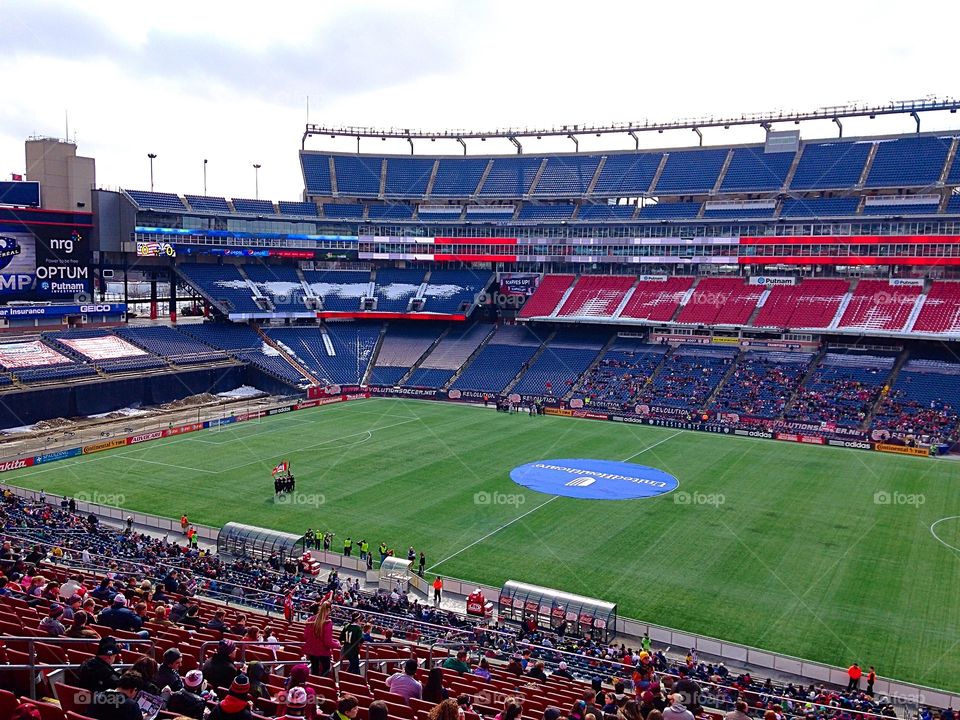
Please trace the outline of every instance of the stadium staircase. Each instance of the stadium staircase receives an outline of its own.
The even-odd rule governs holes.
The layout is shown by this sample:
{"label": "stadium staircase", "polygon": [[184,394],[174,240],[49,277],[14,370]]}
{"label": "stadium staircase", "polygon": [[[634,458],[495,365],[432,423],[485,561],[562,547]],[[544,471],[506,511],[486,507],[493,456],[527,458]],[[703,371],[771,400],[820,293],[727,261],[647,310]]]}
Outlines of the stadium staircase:
{"label": "stadium staircase", "polygon": [[397,385],[403,386],[422,365],[441,341],[448,335],[450,328],[449,325],[434,341],[417,360],[409,370],[397,383]]}
{"label": "stadium staircase", "polygon": [[744,326],[747,327],[751,327],[765,304],[769,298],[772,290],[768,288],[763,291],[757,300],[756,306],[747,320]]}
{"label": "stadium staircase", "polygon": [[[439,167],[439,159],[436,159],[432,167],[431,172],[427,185],[425,189],[424,198],[428,198],[431,197]],[[419,205],[416,210],[419,214]]]}
{"label": "stadium staircase", "polygon": [[[385,199],[385,190],[387,170],[387,158],[382,158],[381,163],[380,176],[378,194],[378,199]],[[367,213],[370,207],[368,206],[364,216],[367,217]]]}
{"label": "stadium staircase", "polygon": [[519,371],[509,383],[504,387],[503,394],[509,394],[530,368],[532,368],[546,350],[549,344],[556,335],[558,331],[552,331],[542,343],[533,355],[522,366]]}
{"label": "stadium staircase", "polygon": [[[595,189],[607,160],[607,156],[603,155],[599,160],[596,171],[587,188],[585,193],[585,197],[590,197]],[[579,213],[579,205],[577,211]]]}
{"label": "stadium staircase", "polygon": [[[787,193],[795,175],[804,151],[805,145],[801,144],[800,148],[795,154],[790,167],[785,177],[784,184],[781,189],[781,193]],[[779,206],[782,210],[782,202]]]}
{"label": "stadium staircase", "polygon": [[546,168],[548,162],[548,158],[544,158],[541,163],[533,180],[526,194],[530,196],[533,195]]}
{"label": "stadium staircase", "polygon": [[261,339],[261,340],[279,353],[279,357],[309,380],[315,386],[323,385],[317,377],[311,372],[289,352],[287,348],[267,335],[257,323],[250,322],[249,325]]}
{"label": "stadium staircase", "polygon": [[907,333],[911,333],[918,317],[922,311],[926,300],[929,289],[930,289],[925,281],[925,286],[923,291],[918,296],[903,328],[903,332]]}
{"label": "stadium staircase", "polygon": [[328,157],[328,170],[330,178],[331,188],[331,192],[334,197],[339,197],[339,191],[334,156],[332,155]]}
{"label": "stadium staircase", "polygon": [[311,310],[322,310],[322,300],[314,292],[312,288],[306,279],[301,268],[298,265],[295,270],[298,279],[304,292],[304,303],[307,308]]}
{"label": "stadium staircase", "polygon": [[489,176],[493,168],[494,160],[490,159],[481,175],[477,185],[473,192],[472,197],[478,196]]}
{"label": "stadium staircase", "polygon": [[806,372],[797,384],[793,394],[784,406],[781,412],[775,420],[783,420],[787,412],[792,409],[797,397],[806,386],[810,379],[815,374],[827,352],[827,347],[824,343],[808,367]]}
{"label": "stadium staircase", "polygon": [[580,275],[575,276],[573,281],[565,291],[556,305],[548,316],[554,318],[558,316],[558,313],[573,292],[577,284],[582,276]]}
{"label": "stadium staircase", "polygon": [[872,425],[876,414],[889,394],[890,389],[894,387],[895,383],[900,371],[907,361],[909,357],[909,351],[904,348],[900,353],[884,384],[884,388],[879,395],[867,414],[863,424],[859,427],[862,432],[868,432]]}
{"label": "stadium staircase", "polygon": [[693,283],[684,295],[670,319],[671,322],[676,322],[685,307],[690,301],[694,294],[702,278],[696,276]]}
{"label": "stadium staircase", "polygon": [[562,400],[569,401],[580,389],[586,380],[603,359],[608,351],[615,343],[619,338],[615,332],[598,352],[596,356],[588,366],[572,385],[569,391],[563,395]]}
{"label": "stadium staircase", "polygon": [[703,413],[713,404],[714,400],[732,375],[739,367],[743,358],[745,357],[745,353],[741,353],[740,356],[735,358],[734,362],[732,362],[721,380],[707,398],[702,405],[697,408],[697,413]]}
{"label": "stadium staircase", "polygon": [[851,301],[856,288],[859,283],[859,279],[854,279],[854,280],[841,302],[833,319],[828,326],[827,330],[836,330],[845,312]]}
{"label": "stadium staircase", "polygon": [[[879,143],[872,143],[861,174],[856,185],[853,190],[862,191],[868,178],[879,147]],[[858,207],[858,214],[862,211],[862,207],[866,197],[862,197],[860,203],[860,207]]]}
{"label": "stadium staircase", "polygon": [[378,357],[385,338],[389,323],[384,323],[382,327],[376,343],[373,350],[365,372],[360,382],[360,385],[367,386],[369,379],[369,377],[377,363]]}
{"label": "stadium staircase", "polygon": [[637,276],[632,286],[629,288],[612,314],[610,319],[619,319],[621,313],[627,306],[635,292],[639,283],[639,276]]}
{"label": "stadium staircase", "polygon": [[669,153],[664,153],[663,155],[648,189],[648,194],[653,192],[665,169],[669,157]]}
{"label": "stadium staircase", "polygon": [[[938,179],[937,186],[942,188],[946,183],[950,170],[953,166],[957,151],[960,138],[954,137],[948,151],[945,164]],[[951,193],[945,193],[938,210],[942,212],[946,210],[947,203]]]}
{"label": "stadium staircase", "polygon": [[496,330],[496,325],[494,325],[477,347],[461,365],[447,383],[441,389],[445,391],[453,385],[458,380],[460,376],[472,363],[488,344],[495,334]]}
{"label": "stadium staircase", "polygon": [[272,300],[266,296],[260,291],[258,286],[249,278],[243,265],[237,265],[236,268],[238,272],[247,284],[251,290],[255,304],[261,309],[267,312],[272,312],[276,309],[273,304]]}
{"label": "stadium staircase", "polygon": [[[713,196],[718,195],[728,169],[733,159],[734,153],[733,148],[729,149],[714,186],[708,195]],[[700,216],[702,216],[706,206],[705,202],[701,207],[700,212]]]}

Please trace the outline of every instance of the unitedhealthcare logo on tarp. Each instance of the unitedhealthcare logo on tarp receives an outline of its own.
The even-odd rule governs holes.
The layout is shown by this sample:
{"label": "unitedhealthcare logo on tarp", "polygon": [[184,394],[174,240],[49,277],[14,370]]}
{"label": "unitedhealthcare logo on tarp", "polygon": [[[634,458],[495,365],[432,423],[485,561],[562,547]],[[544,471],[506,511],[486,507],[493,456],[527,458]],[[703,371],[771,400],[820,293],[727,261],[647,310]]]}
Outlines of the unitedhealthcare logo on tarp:
{"label": "unitedhealthcare logo on tarp", "polygon": [[514,482],[537,492],[574,498],[616,500],[653,497],[670,492],[678,487],[679,481],[672,475],[656,468],[624,462],[580,458],[547,460],[528,463],[513,469],[509,475]]}

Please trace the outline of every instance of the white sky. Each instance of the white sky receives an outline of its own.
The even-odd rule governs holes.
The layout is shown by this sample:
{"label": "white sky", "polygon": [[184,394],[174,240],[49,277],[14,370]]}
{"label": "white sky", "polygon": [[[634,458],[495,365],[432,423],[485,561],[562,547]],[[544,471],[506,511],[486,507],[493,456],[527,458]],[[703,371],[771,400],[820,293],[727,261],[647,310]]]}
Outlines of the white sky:
{"label": "white sky", "polygon": [[[31,134],[64,137],[66,111],[81,154],[95,157],[100,187],[149,188],[148,152],[155,152],[155,189],[196,195],[203,192],[203,158],[208,159],[208,194],[235,197],[254,197],[254,163],[260,163],[260,198],[296,199],[304,188],[297,155],[307,115],[314,124],[437,129],[556,125],[736,114],[782,108],[806,110],[853,101],[884,102],[930,96],[960,96],[954,49],[960,11],[955,2],[930,2],[914,7],[902,2],[839,0],[794,3],[667,1],[653,2],[443,2],[439,0],[255,3],[169,0],[161,5],[102,0],[95,3],[47,0],[0,0],[0,34],[5,102],[0,105],[0,178],[24,170],[24,139]],[[911,131],[912,119],[846,121],[845,136]],[[706,131],[706,144],[762,140],[762,130]],[[645,137],[647,147],[689,145],[697,138],[686,132]],[[580,150],[633,147],[629,138],[582,138]],[[924,130],[960,129],[960,113],[924,118]],[[361,147],[367,151],[406,153],[408,144],[368,140]],[[572,150],[570,141],[528,141],[525,150]],[[826,123],[802,127],[803,137],[834,137],[837,128]],[[354,151],[355,140],[309,142],[307,148]],[[509,144],[473,142],[472,152],[510,152]],[[458,154],[459,145],[423,142],[419,150]]]}

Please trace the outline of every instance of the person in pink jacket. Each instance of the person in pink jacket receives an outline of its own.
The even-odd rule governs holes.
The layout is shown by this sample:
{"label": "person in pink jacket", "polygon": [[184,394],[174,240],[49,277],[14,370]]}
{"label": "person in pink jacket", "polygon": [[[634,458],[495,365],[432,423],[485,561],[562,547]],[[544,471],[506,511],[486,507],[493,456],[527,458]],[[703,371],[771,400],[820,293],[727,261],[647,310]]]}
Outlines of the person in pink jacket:
{"label": "person in pink jacket", "polygon": [[319,605],[314,616],[307,621],[304,630],[304,652],[310,663],[310,673],[317,675],[327,675],[331,669],[333,652],[340,649],[340,642],[334,638],[332,620],[330,620],[331,604],[325,601]]}

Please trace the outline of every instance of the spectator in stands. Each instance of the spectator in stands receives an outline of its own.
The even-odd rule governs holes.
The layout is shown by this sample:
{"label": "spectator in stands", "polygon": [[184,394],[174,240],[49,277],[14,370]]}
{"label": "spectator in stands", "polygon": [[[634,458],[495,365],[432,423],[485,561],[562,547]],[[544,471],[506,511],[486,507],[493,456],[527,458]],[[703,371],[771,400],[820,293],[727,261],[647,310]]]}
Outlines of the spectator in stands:
{"label": "spectator in stands", "polygon": [[544,665],[543,661],[537,661],[530,669],[528,673],[527,672],[528,677],[539,682],[546,682],[547,677],[544,671]]}
{"label": "spectator in stands", "polygon": [[418,663],[416,659],[412,657],[405,661],[402,673],[398,672],[387,678],[386,683],[390,692],[401,697],[406,704],[409,704],[409,700],[413,698],[422,699],[423,686],[415,677],[418,667]]}
{"label": "spectator in stands", "polygon": [[375,700],[368,706],[368,716],[369,720],[388,720],[389,716],[389,710],[387,704],[382,700]]}
{"label": "spectator in stands", "polygon": [[143,720],[143,715],[136,700],[137,695],[143,688],[143,680],[139,673],[131,670],[124,673],[111,688],[97,694],[94,699],[91,708],[94,717],[98,720]]}
{"label": "spectator in stands", "polygon": [[170,608],[166,605],[161,603],[154,606],[154,615],[151,622],[154,624],[166,627],[173,627],[176,625],[169,618]]}
{"label": "spectator in stands", "polygon": [[206,628],[212,630],[221,634],[228,629],[225,620],[226,611],[222,609],[218,609],[214,613],[210,620],[206,624]]}
{"label": "spectator in stands", "polygon": [[252,720],[252,714],[249,699],[250,684],[246,675],[240,674],[235,676],[229,684],[227,695],[210,711],[209,720]]}
{"label": "spectator in stands", "polygon": [[192,604],[187,608],[185,616],[179,621],[181,625],[189,629],[200,630],[203,626],[202,622],[199,616],[199,606]]}
{"label": "spectator in stands", "polygon": [[455,657],[448,657],[442,664],[443,668],[452,670],[461,675],[469,673],[471,669],[468,660],[468,655],[466,650],[459,650]]}
{"label": "spectator in stands", "polygon": [[575,701],[567,714],[568,720],[583,720],[586,704],[584,700],[580,699]]}
{"label": "spectator in stands", "polygon": [[141,675],[143,682],[142,690],[147,693],[154,695],[159,695],[163,685],[158,685],[157,680],[159,669],[158,663],[152,658],[142,654],[135,662],[131,669],[137,672]]}
{"label": "spectator in stands", "polygon": [[663,720],[694,720],[694,714],[683,705],[684,697],[681,693],[674,693],[670,695],[670,706],[665,709],[662,714]]}
{"label": "spectator in stands", "polygon": [[287,691],[285,698],[286,709],[285,714],[277,717],[277,720],[300,720],[305,717],[308,703],[308,695],[305,687],[296,686]]}
{"label": "spectator in stands", "polygon": [[461,714],[460,707],[455,699],[446,699],[441,702],[431,709],[428,716],[429,720],[458,720]]}
{"label": "spectator in stands", "polygon": [[272,695],[270,690],[264,681],[268,674],[268,669],[264,664],[259,661],[252,661],[247,664],[246,673],[250,682],[250,697],[255,700],[262,698],[269,699]]}
{"label": "spectator in stands", "polygon": [[449,698],[449,691],[443,685],[443,668],[435,666],[429,670],[427,680],[423,687],[422,699],[426,701],[438,703]]}
{"label": "spectator in stands", "polygon": [[[235,644],[230,640],[221,640],[214,655],[210,657],[202,667],[203,675],[212,688],[229,688],[231,683],[238,674],[238,670],[233,661],[236,649]],[[244,675],[245,693],[249,693],[249,681]]]}
{"label": "spectator in stands", "polygon": [[616,712],[619,720],[644,720],[640,705],[634,700],[627,700]]}
{"label": "spectator in stands", "polygon": [[[140,632],[142,625],[142,619],[126,606],[127,602],[124,595],[118,593],[114,596],[112,605],[101,612],[97,619],[98,624],[106,626],[119,631]],[[143,637],[149,637],[148,633]]]}
{"label": "spectator in stands", "polygon": [[288,692],[297,687],[304,687],[307,695],[307,706],[308,704],[307,716],[311,718],[314,716],[317,703],[316,691],[307,685],[309,679],[310,671],[309,666],[305,663],[300,663],[291,667],[289,676],[285,684],[285,688]]}
{"label": "spectator in stands", "polygon": [[98,646],[96,656],[83,662],[79,671],[79,686],[94,693],[103,692],[114,687],[119,680],[119,676],[112,667],[119,654],[119,650],[115,638],[109,637],[102,638]]}
{"label": "spectator in stands", "polygon": [[573,675],[569,672],[567,664],[565,661],[561,661],[558,665],[558,668],[551,674],[554,676],[571,680],[573,679]]}
{"label": "spectator in stands", "polygon": [[10,720],[42,720],[42,716],[37,706],[28,702],[21,704],[14,709],[12,714]]}
{"label": "spectator in stands", "polygon": [[59,637],[65,634],[66,630],[61,621],[64,611],[61,605],[54,603],[49,608],[48,613],[39,624],[39,630],[50,637]]}
{"label": "spectator in stands", "polygon": [[725,715],[725,720],[752,720],[747,713],[748,709],[747,703],[739,699],[735,704],[735,709]]}
{"label": "spectator in stands", "polygon": [[847,687],[847,692],[859,690],[860,682],[862,675],[862,670],[858,663],[853,663],[848,669],[847,673],[849,679]]}
{"label": "spectator in stands", "polygon": [[74,614],[73,625],[66,631],[65,636],[72,638],[80,638],[99,639],[99,634],[93,629],[89,627],[91,616],[86,612],[81,610]]}
{"label": "spectator in stands", "polygon": [[115,597],[116,592],[112,587],[112,580],[108,577],[103,577],[97,587],[90,594],[95,598],[102,601],[110,601]]}
{"label": "spectator in stands", "polygon": [[87,591],[83,584],[83,580],[82,576],[76,575],[70,577],[60,588],[60,598],[64,600],[68,600],[82,590],[83,592]]}
{"label": "spectator in stands", "polygon": [[355,674],[359,674],[360,670],[359,663],[359,656],[362,644],[362,630],[359,613],[353,613],[349,623],[342,628],[339,639],[342,644],[341,658],[348,663],[348,671]]}
{"label": "spectator in stands", "polygon": [[327,675],[331,668],[331,660],[334,650],[340,649],[340,643],[333,637],[333,624],[330,618],[331,604],[323,601],[316,609],[312,618],[308,619],[304,628],[304,652],[310,664],[311,673],[317,675]]}
{"label": "spectator in stands", "polygon": [[182,654],[178,648],[168,648],[164,653],[162,657],[162,662],[156,674],[155,682],[160,688],[169,687],[171,691],[175,692],[183,689],[183,683],[179,673],[179,669],[182,664]]}
{"label": "spectator in stands", "polygon": [[234,622],[230,625],[229,632],[232,634],[242,636],[246,634],[247,630],[246,624],[247,620],[247,616],[241,613],[236,616]]}
{"label": "spectator in stands", "polygon": [[76,594],[68,598],[64,606],[63,622],[71,622],[78,611],[80,611],[82,602],[82,597]]}
{"label": "spectator in stands", "polygon": [[[502,710],[495,716],[495,720],[517,720],[520,716],[522,712],[522,707],[520,701],[514,697],[507,697],[504,701]],[[599,715],[597,720],[600,720]]]}
{"label": "spectator in stands", "polygon": [[489,680],[491,676],[489,663],[486,657],[482,657],[479,662],[478,666],[474,669],[473,674],[485,680]]}
{"label": "spectator in stands", "polygon": [[197,720],[202,720],[206,706],[205,699],[201,693],[204,680],[202,672],[196,669],[188,672],[183,679],[183,688],[175,692],[169,697],[165,710],[175,713]]}
{"label": "spectator in stands", "polygon": [[338,702],[337,709],[330,715],[330,720],[353,720],[357,717],[359,706],[359,702],[355,696],[347,694],[342,696]]}

